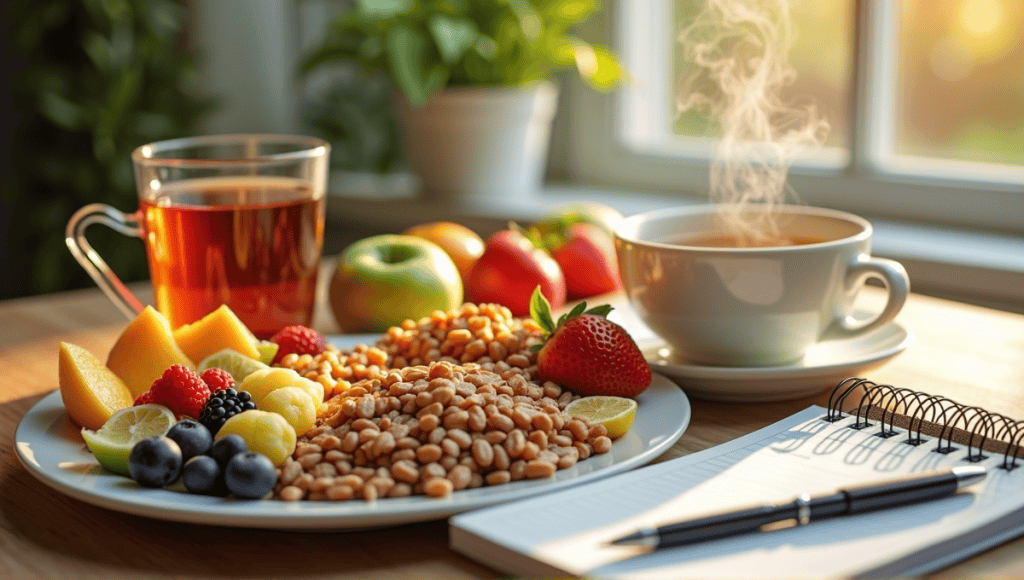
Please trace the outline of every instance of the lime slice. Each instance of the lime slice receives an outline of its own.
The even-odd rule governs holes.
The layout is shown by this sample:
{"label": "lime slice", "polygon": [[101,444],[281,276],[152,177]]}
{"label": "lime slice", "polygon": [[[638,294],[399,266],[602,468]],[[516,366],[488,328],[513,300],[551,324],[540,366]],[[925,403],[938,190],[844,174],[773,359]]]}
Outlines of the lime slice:
{"label": "lime slice", "polygon": [[260,356],[259,361],[266,365],[270,365],[279,350],[279,345],[273,342],[265,340],[261,340],[256,346]]}
{"label": "lime slice", "polygon": [[131,450],[135,443],[149,437],[165,435],[176,422],[175,416],[171,410],[161,405],[153,404],[144,404],[123,409],[117,412],[96,431],[82,428],[81,434],[90,451],[104,468],[122,475],[130,475],[128,458]]}
{"label": "lime slice", "polygon": [[217,352],[203,359],[197,367],[199,373],[209,368],[220,368],[231,374],[235,381],[236,385],[240,384],[248,375],[258,370],[268,368],[266,364],[242,354],[232,349],[227,348]]}
{"label": "lime slice", "polygon": [[620,437],[629,430],[633,422],[637,407],[636,401],[628,398],[609,396],[592,396],[574,400],[565,409],[565,414],[572,416],[582,416],[587,418],[590,424],[603,424],[608,431],[608,436],[613,439]]}

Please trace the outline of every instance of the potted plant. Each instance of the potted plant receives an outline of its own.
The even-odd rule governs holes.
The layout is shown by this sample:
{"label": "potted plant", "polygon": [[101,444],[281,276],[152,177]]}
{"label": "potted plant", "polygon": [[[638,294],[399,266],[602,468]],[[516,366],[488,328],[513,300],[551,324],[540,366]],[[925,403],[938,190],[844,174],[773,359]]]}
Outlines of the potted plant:
{"label": "potted plant", "polygon": [[359,0],[331,23],[321,46],[304,60],[304,72],[326,63],[340,61],[358,62],[366,72],[383,72],[395,89],[394,105],[402,127],[407,158],[420,180],[423,194],[430,199],[449,201],[498,196],[525,196],[540,188],[558,91],[551,79],[556,72],[574,68],[589,85],[601,91],[618,85],[624,73],[610,49],[585,42],[569,31],[599,8],[599,0]]}

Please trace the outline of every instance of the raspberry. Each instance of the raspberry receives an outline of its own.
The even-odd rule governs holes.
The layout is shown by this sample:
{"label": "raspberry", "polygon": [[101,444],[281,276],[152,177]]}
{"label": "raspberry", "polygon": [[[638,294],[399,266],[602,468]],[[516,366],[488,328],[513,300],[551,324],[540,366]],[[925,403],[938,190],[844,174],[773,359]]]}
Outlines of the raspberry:
{"label": "raspberry", "polygon": [[210,394],[210,389],[202,379],[192,371],[183,365],[173,365],[165,371],[161,378],[154,382],[150,390],[155,402],[165,405],[178,416],[186,416],[197,419]]}
{"label": "raspberry", "polygon": [[278,344],[279,348],[271,364],[276,364],[288,354],[309,354],[315,356],[323,352],[326,348],[326,343],[324,337],[315,331],[307,327],[299,325],[292,325],[284,328],[271,338],[271,342]]}
{"label": "raspberry", "polygon": [[147,391],[139,395],[134,401],[133,406],[137,406],[145,404],[155,403],[155,400],[152,391]]}
{"label": "raspberry", "polygon": [[201,378],[208,386],[211,393],[215,393],[235,386],[235,381],[232,375],[224,369],[218,368],[209,368],[202,372]]}

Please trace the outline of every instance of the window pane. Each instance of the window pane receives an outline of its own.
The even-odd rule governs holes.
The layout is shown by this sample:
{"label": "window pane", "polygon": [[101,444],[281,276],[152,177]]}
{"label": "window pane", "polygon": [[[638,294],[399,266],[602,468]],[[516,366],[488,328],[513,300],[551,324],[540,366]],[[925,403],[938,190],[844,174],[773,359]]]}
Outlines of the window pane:
{"label": "window pane", "polygon": [[895,151],[900,154],[989,163],[1024,164],[1024,8],[1020,0],[903,0],[900,17],[898,106]]}
{"label": "window pane", "polygon": [[[790,0],[791,22],[795,32],[795,41],[787,59],[797,75],[779,94],[784,103],[798,105],[813,103],[831,127],[825,146],[844,146],[848,140],[849,128],[848,115],[849,107],[852,34],[851,21],[853,12],[852,0]],[[673,133],[681,136],[700,137],[718,137],[721,133],[721,126],[704,110],[691,110],[681,113],[672,109]],[[674,0],[675,31],[679,34],[692,24],[697,14],[707,4],[707,0]],[[673,51],[672,70],[677,92],[694,71],[694,65],[686,53],[682,42],[677,41]],[[751,4],[765,6],[773,3],[767,2]]]}

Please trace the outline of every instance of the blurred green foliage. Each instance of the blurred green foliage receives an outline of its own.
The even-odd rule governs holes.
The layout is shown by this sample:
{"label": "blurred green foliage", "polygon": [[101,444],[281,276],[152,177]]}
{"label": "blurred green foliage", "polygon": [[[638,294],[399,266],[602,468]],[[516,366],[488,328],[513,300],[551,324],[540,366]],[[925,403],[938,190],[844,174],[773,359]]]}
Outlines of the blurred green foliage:
{"label": "blurred green foliage", "polygon": [[[124,211],[133,211],[137,205],[130,153],[135,147],[155,140],[184,136],[213,103],[195,97],[185,88],[194,82],[195,58],[180,45],[185,9],[180,2],[169,0],[6,0],[3,10],[12,58],[18,63],[11,85],[16,124],[11,145],[10,167],[3,170],[0,205],[10,221],[5,250],[4,295],[34,294],[92,285],[91,280],[71,255],[64,242],[64,229],[69,218],[78,208],[92,202],[104,202]],[[89,238],[95,248],[125,281],[147,278],[147,266],[141,240],[134,242],[104,228],[89,228]]]}
{"label": "blurred green foliage", "polygon": [[558,71],[575,69],[588,84],[597,89],[610,89],[622,80],[623,72],[615,56],[606,47],[590,44],[570,33],[571,27],[584,21],[600,7],[600,0],[356,0],[352,8],[342,13],[329,27],[322,45],[307,58],[302,69],[307,72],[328,62],[359,62],[366,71],[382,73],[415,105],[423,104],[432,95],[448,86],[521,85],[548,78]]}

